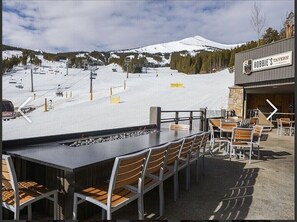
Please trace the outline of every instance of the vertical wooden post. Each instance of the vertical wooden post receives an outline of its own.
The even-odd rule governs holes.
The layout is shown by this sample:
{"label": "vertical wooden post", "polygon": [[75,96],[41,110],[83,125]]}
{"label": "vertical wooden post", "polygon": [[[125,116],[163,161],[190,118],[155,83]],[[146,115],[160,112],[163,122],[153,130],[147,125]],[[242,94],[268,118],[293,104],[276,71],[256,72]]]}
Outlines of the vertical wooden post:
{"label": "vertical wooden post", "polygon": [[34,96],[34,100],[36,100],[36,93],[34,93],[33,96]]}
{"label": "vertical wooden post", "polygon": [[112,87],[110,87],[110,96],[112,96]]}
{"label": "vertical wooden post", "polygon": [[124,80],[124,90],[126,90],[126,80]]}

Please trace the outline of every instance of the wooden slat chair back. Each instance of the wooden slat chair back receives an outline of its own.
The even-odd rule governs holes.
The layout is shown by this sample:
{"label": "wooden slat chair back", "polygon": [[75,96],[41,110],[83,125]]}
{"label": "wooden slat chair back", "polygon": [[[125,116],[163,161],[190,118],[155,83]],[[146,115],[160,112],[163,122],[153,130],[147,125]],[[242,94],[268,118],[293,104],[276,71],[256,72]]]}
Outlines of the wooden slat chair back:
{"label": "wooden slat chair back", "polygon": [[178,159],[179,153],[183,143],[184,139],[180,139],[175,141],[170,142],[167,150],[167,154],[165,162],[165,167],[163,179],[163,182],[172,176],[174,176],[174,200],[175,202],[177,198],[178,182],[178,177],[177,173],[178,165]]}
{"label": "wooden slat chair back", "polygon": [[[107,219],[111,220],[113,212],[117,210],[131,202],[137,199],[138,201],[138,215],[139,219],[144,219],[143,200],[143,193],[144,179],[147,168],[147,165],[151,150],[147,149],[133,154],[117,157],[115,159],[109,183],[109,185],[95,186],[89,187],[79,192],[74,192],[73,215],[73,220],[77,220],[77,205],[85,201],[90,202],[102,208],[102,219],[106,219],[105,218],[107,212]],[[136,187],[134,186],[136,183]]]}
{"label": "wooden slat chair back", "polygon": [[2,188],[7,189],[11,189],[16,190],[15,183],[12,181],[16,180],[15,171],[14,173],[14,169],[15,168],[11,169],[13,167],[12,163],[10,168],[9,165],[11,165],[7,162],[11,160],[9,159],[2,159]]}
{"label": "wooden slat chair back", "polygon": [[232,141],[251,141],[251,137],[252,137],[250,128],[249,130],[244,130],[239,128],[235,128],[234,130],[234,134],[232,134]]}
{"label": "wooden slat chair back", "polygon": [[280,118],[280,123],[281,121],[282,126],[289,126],[290,118]]}
{"label": "wooden slat chair back", "polygon": [[113,179],[112,190],[124,187],[126,185],[130,185],[136,183],[138,183],[139,179],[143,175],[143,171],[146,159],[141,155],[139,156],[134,156],[130,158],[126,159],[117,159],[119,163],[116,163],[118,166],[114,175]]}
{"label": "wooden slat chair back", "polygon": [[190,129],[190,125],[182,124],[170,124],[169,129],[172,130],[189,130]]}
{"label": "wooden slat chair back", "polygon": [[281,118],[279,119],[280,123],[280,131],[281,131],[280,135],[283,135],[284,132],[284,134],[288,133],[286,134],[291,135],[292,128],[293,128],[290,124],[290,118]]}
{"label": "wooden slat chair back", "polygon": [[190,136],[185,138],[179,153],[179,158],[182,162],[186,161],[189,157],[190,152],[192,147],[193,141],[194,143],[195,136]]}
{"label": "wooden slat chair back", "polygon": [[182,146],[183,140],[184,139],[181,139],[177,141],[170,142],[169,146],[167,150],[167,156],[166,161],[165,168],[169,166],[173,166],[177,161],[181,146]]}
{"label": "wooden slat chair back", "polygon": [[250,120],[250,125],[254,125],[252,126],[257,125],[258,119],[257,117],[251,117]]}
{"label": "wooden slat chair back", "polygon": [[209,149],[208,152],[206,150],[207,143],[209,139],[210,135],[210,131],[206,132],[203,135],[202,142],[201,140],[201,145],[200,150],[201,148],[200,155],[202,155],[202,169],[204,173],[204,169],[205,157],[206,153],[208,153],[212,154],[211,153],[211,145],[209,145]]}
{"label": "wooden slat chair back", "polygon": [[190,159],[189,161],[190,165],[194,163],[196,163],[196,182],[198,182],[199,176],[199,153],[200,155],[201,146],[204,136],[205,133],[200,133],[202,134],[197,134],[195,137],[195,139],[192,145],[192,148],[190,154]]}
{"label": "wooden slat chair back", "polygon": [[220,127],[221,119],[209,119],[209,123],[211,123],[214,128],[216,128]]}
{"label": "wooden slat chair back", "polygon": [[227,130],[231,130],[235,127],[237,127],[237,123],[235,122],[225,122],[221,121],[220,128],[226,129]]}
{"label": "wooden slat chair back", "polygon": [[[196,135],[192,135],[194,136],[185,137],[184,140],[184,141],[180,150],[178,158],[178,167],[177,178],[178,176],[178,172],[185,168],[186,168],[186,190],[188,190],[190,185],[190,164],[189,160],[190,158],[190,154],[194,140],[195,140]],[[177,188],[177,193],[174,195],[178,196],[178,190]],[[177,182],[177,186],[178,188],[178,184]]]}
{"label": "wooden slat chair back", "polygon": [[195,137],[195,139],[192,145],[191,153],[191,157],[196,156],[198,154],[199,154],[201,146],[202,140],[203,142],[204,133],[199,133],[201,134],[197,134]]}
{"label": "wooden slat chair back", "polygon": [[13,163],[11,157],[8,155],[2,155],[2,206],[10,211],[14,212],[14,219],[19,220],[20,211],[25,207],[28,207],[28,219],[31,220],[32,218],[32,209],[31,204],[41,199],[46,198],[54,202],[54,219],[57,220],[57,190],[51,190],[46,187],[35,182],[31,181],[18,182],[17,179]]}
{"label": "wooden slat chair back", "polygon": [[265,127],[258,125],[256,125],[252,128],[254,128],[253,139],[253,145],[256,145],[252,147],[255,148],[255,146],[257,146],[258,152],[258,159],[260,159],[260,143],[262,135],[263,129]]}
{"label": "wooden slat chair back", "polygon": [[230,155],[230,160],[231,158],[231,150],[236,150],[236,147],[245,148],[249,148],[249,164],[251,161],[251,157],[253,145],[254,128],[233,128],[230,145],[231,146]]}
{"label": "wooden slat chair back", "polygon": [[156,187],[159,186],[159,198],[160,212],[160,216],[163,216],[164,212],[164,197],[163,180],[163,176],[168,146],[169,148],[169,143],[166,143],[166,144],[151,148],[150,147],[151,152],[149,160],[148,159],[147,169],[144,181],[144,190],[143,192],[144,194]]}
{"label": "wooden slat chair back", "polygon": [[257,125],[255,125],[254,128],[254,138],[255,136],[257,140],[254,140],[254,144],[256,144],[259,148],[260,144],[260,140],[262,135],[263,130],[263,126]]}
{"label": "wooden slat chair back", "polygon": [[[236,122],[227,122],[221,121],[220,126],[220,137],[219,141],[220,143],[219,147],[221,147],[221,143],[226,144],[226,149],[227,153],[228,151],[230,152],[229,144],[230,140],[229,133],[231,133],[233,128],[238,126]],[[230,132],[225,132],[228,131]]]}

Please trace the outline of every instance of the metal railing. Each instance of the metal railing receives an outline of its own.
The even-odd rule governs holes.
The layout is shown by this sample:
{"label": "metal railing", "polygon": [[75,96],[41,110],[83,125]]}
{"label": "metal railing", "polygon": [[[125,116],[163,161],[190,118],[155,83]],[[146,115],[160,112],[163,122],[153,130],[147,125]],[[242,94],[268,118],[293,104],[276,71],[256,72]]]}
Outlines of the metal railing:
{"label": "metal railing", "polygon": [[206,127],[205,123],[206,117],[206,109],[201,109],[199,110],[161,110],[161,115],[160,122],[161,124],[166,123],[173,123],[178,124],[181,122],[187,122],[189,125],[191,131],[193,128],[193,122],[194,120],[198,120],[198,128],[201,130],[205,131]]}

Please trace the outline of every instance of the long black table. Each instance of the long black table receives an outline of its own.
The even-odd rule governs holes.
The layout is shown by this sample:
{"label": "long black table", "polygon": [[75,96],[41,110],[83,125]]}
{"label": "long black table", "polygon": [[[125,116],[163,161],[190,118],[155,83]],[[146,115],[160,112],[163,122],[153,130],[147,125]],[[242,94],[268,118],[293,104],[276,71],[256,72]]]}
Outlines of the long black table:
{"label": "long black table", "polygon": [[[160,132],[156,132],[144,135],[111,141],[76,147],[71,147],[67,145],[62,145],[69,141],[59,141],[40,144],[28,145],[16,147],[3,147],[3,153],[18,158],[45,166],[57,169],[64,172],[59,176],[59,180],[64,179],[68,182],[63,187],[66,196],[64,205],[62,202],[62,215],[60,215],[60,219],[72,219],[72,214],[73,194],[77,186],[76,182],[79,178],[77,172],[105,162],[112,161],[115,157],[136,152],[148,148],[186,137],[192,135],[201,133],[201,131],[193,130],[184,130],[176,131],[178,130],[161,129]],[[87,170],[82,172],[87,172],[92,173]]]}

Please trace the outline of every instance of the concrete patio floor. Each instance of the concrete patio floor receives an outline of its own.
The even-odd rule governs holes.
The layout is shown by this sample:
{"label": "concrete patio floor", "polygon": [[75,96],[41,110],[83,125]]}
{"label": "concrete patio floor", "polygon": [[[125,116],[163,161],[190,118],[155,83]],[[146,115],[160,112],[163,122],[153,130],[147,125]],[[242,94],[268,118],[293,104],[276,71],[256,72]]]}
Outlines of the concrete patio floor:
{"label": "concrete patio floor", "polygon": [[[180,190],[179,196],[176,202],[173,201],[173,184],[171,179],[165,182],[164,186],[165,198],[165,213],[164,217],[160,217],[158,213],[159,208],[158,199],[158,189],[154,189],[145,195],[144,199],[146,219],[166,219],[170,221],[185,220],[252,220],[256,219],[261,220],[294,220],[295,214],[294,195],[294,153],[295,149],[293,136],[278,136],[274,130],[268,133],[267,141],[261,141],[261,158],[253,157],[250,165],[247,157],[243,160],[235,159],[230,160],[222,155],[207,156],[205,159],[205,170],[198,183],[195,182],[194,167],[191,171],[191,185],[189,191],[185,191],[185,176],[182,172],[179,178]],[[113,219],[137,219],[137,207],[136,202],[119,210],[113,214]],[[91,218],[95,220],[101,219],[101,215],[97,215]]]}

